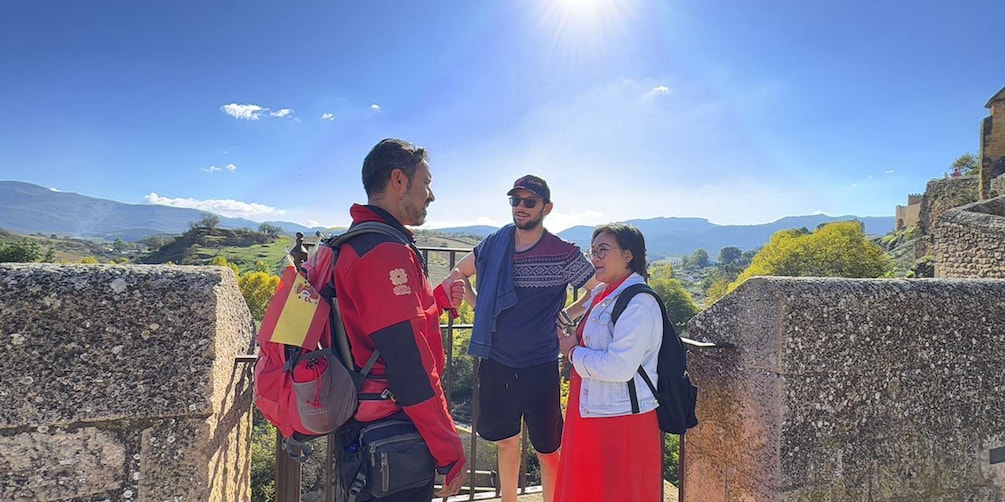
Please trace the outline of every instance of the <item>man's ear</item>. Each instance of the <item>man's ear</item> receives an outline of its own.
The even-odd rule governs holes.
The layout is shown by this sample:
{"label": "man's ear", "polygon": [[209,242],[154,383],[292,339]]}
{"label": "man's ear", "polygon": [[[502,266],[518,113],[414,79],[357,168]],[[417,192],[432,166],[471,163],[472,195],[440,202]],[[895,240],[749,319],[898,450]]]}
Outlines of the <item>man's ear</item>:
{"label": "man's ear", "polygon": [[388,184],[388,191],[397,195],[407,192],[408,181],[408,177],[400,168],[392,170]]}
{"label": "man's ear", "polygon": [[553,208],[553,202],[549,202],[543,205],[543,216],[549,215]]}

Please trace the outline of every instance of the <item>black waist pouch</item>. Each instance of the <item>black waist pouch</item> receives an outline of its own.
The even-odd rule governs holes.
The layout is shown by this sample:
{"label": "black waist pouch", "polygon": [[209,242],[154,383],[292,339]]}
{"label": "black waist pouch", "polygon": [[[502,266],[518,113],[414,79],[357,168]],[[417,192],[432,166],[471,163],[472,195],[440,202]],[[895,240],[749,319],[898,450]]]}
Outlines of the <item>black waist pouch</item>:
{"label": "black waist pouch", "polygon": [[382,498],[402,491],[425,486],[431,483],[435,474],[435,463],[425,442],[410,419],[403,412],[374,422],[359,424],[357,440],[352,442],[352,432],[341,438],[340,458],[349,462],[339,462],[339,479],[348,490],[348,500],[357,501]]}

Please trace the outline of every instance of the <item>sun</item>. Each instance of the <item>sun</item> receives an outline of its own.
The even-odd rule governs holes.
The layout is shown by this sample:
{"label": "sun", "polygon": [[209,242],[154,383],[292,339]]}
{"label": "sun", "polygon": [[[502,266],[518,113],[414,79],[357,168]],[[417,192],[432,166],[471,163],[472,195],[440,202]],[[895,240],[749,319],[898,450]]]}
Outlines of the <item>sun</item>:
{"label": "sun", "polygon": [[583,55],[594,53],[613,38],[622,35],[635,4],[635,0],[539,0],[541,27],[552,31],[553,48],[571,55],[577,53]]}
{"label": "sun", "polygon": [[575,10],[593,10],[598,8],[604,4],[612,3],[613,0],[555,0],[557,3],[565,5],[567,8]]}
{"label": "sun", "polygon": [[584,18],[588,18],[600,15],[616,13],[618,9],[619,5],[627,3],[627,0],[546,0],[546,3],[552,4],[550,8],[564,16]]}

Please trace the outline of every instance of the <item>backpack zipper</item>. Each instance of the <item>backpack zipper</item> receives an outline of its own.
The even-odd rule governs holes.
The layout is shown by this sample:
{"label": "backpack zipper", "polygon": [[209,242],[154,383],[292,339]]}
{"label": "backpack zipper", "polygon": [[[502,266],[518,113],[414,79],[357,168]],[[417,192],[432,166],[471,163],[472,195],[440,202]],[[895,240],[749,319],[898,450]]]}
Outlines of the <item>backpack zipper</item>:
{"label": "backpack zipper", "polygon": [[382,452],[381,455],[382,486],[382,491],[386,493],[389,491],[389,472],[387,456],[387,452]]}
{"label": "backpack zipper", "polygon": [[[423,437],[416,433],[410,433],[378,441],[376,441],[370,444],[370,461],[371,465],[377,465],[377,448],[386,445],[390,445]],[[387,452],[380,452],[381,482],[386,492],[387,485],[390,481],[390,476],[387,459]]]}

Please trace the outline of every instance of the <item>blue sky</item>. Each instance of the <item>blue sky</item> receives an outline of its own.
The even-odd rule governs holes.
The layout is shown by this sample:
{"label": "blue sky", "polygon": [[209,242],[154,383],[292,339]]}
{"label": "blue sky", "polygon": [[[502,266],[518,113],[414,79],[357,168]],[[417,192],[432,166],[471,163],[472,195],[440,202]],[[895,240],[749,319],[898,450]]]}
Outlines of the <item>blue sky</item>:
{"label": "blue sky", "polygon": [[889,215],[964,152],[978,152],[979,126],[987,99],[1005,85],[1005,65],[995,61],[991,21],[1005,14],[1001,0],[935,1],[538,0],[299,2],[90,1],[84,2],[11,0],[0,3],[0,90],[5,110],[0,119],[0,177],[130,203],[159,203],[209,209],[228,216],[328,225],[347,224],[349,204],[365,200],[360,181],[362,157],[382,137],[401,137],[430,148],[435,201],[426,227],[506,223],[510,217],[505,194],[514,179],[529,172],[545,177],[552,186],[555,208],[545,225],[556,232],[573,225],[662,216],[704,217],[721,224],[750,224],[816,212],[870,216]]}

